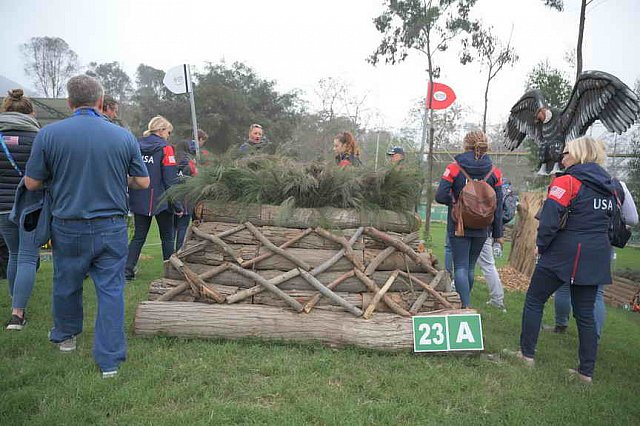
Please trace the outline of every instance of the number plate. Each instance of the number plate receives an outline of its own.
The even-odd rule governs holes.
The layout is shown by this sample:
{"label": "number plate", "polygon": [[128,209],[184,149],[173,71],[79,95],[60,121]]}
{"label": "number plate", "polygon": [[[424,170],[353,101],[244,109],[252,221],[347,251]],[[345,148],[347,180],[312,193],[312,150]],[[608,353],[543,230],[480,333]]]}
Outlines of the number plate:
{"label": "number plate", "polygon": [[416,316],[412,317],[413,323],[414,352],[459,351],[482,351],[484,348],[482,331],[481,318],[479,314],[453,314],[455,315],[437,316]]}

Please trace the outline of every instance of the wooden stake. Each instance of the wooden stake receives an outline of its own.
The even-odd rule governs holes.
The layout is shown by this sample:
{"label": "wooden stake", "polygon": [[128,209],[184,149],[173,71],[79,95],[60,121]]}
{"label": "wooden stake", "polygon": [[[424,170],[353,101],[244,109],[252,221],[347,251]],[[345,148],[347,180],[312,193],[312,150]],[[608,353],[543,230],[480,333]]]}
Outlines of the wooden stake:
{"label": "wooden stake", "polygon": [[321,294],[330,299],[340,306],[341,306],[354,315],[358,317],[362,316],[363,312],[358,308],[354,306],[332,291],[325,286],[313,276],[307,272],[301,270],[300,272],[303,278],[311,285],[318,290]]}
{"label": "wooden stake", "polygon": [[[192,246],[177,253],[177,256],[181,259],[191,254],[196,253],[205,248],[210,242],[209,240],[205,240],[195,244]],[[240,225],[222,232],[216,234],[217,237],[222,238],[231,235],[244,229],[244,225]],[[193,228],[197,228],[197,221],[193,223],[189,230],[193,233]]]}
{"label": "wooden stake", "polygon": [[[293,238],[287,241],[278,247],[281,249],[285,249],[289,247],[308,235],[313,232],[313,228],[308,228]],[[255,264],[272,256],[277,254],[273,252],[269,252],[261,255],[249,260],[244,261],[240,264],[244,268],[248,268]]]}
{"label": "wooden stake", "polygon": [[[375,282],[368,277],[361,271],[354,269],[354,272],[357,278],[374,294],[380,291],[380,289]],[[389,297],[385,294],[382,299],[387,306],[394,312],[399,315],[404,316],[411,316],[410,312],[403,308]]]}
{"label": "wooden stake", "polygon": [[201,294],[203,297],[210,298],[218,303],[222,303],[225,301],[225,297],[207,285],[196,273],[192,271],[174,254],[168,259],[172,265],[179,271],[181,272],[191,287],[194,294]]}
{"label": "wooden stake", "polygon": [[285,258],[306,271],[310,270],[311,266],[305,262],[297,258],[274,244],[265,237],[260,232],[254,225],[247,221],[244,225],[268,250]]}
{"label": "wooden stake", "polygon": [[375,295],[370,304],[367,308],[363,316],[366,319],[370,319],[377,305],[383,297],[387,292],[395,280],[398,276],[400,270],[395,270],[389,277],[381,289]]}
{"label": "wooden stake", "polygon": [[[434,297],[443,307],[450,309],[454,309],[454,306],[441,295],[435,288],[446,274],[446,270],[443,270],[438,272],[430,284],[428,284],[421,280],[403,271],[400,271],[400,275],[408,278],[420,285],[423,289]],[[415,315],[419,310],[427,297],[423,293],[416,301],[409,311]]]}
{"label": "wooden stake", "polygon": [[[250,297],[260,293],[264,290],[264,286],[258,285],[247,289],[242,290],[232,295],[227,297],[226,301],[230,304],[236,303]],[[296,268],[275,277],[267,281],[272,285],[277,286],[295,277],[300,275],[300,270]]]}
{"label": "wooden stake", "polygon": [[405,254],[416,263],[424,267],[429,272],[433,273],[434,275],[438,272],[429,261],[415,252],[412,248],[402,241],[394,238],[383,232],[371,227],[364,228],[366,234],[396,248],[399,251]]}
{"label": "wooden stake", "polygon": [[[355,274],[353,270],[351,270],[342,275],[327,285],[326,287],[331,290],[335,289],[338,285],[347,279],[353,277]],[[304,306],[304,312],[309,313],[313,308],[320,300],[322,296],[322,293],[318,293],[308,300]]]}
{"label": "wooden stake", "polygon": [[[395,247],[391,246],[386,248],[382,251],[373,259],[369,263],[365,271],[365,275],[371,276],[375,272],[378,267],[383,261],[397,250]],[[408,244],[418,239],[419,235],[417,232],[415,232],[405,236],[402,241]]]}
{"label": "wooden stake", "polygon": [[279,297],[295,310],[300,313],[303,310],[303,306],[297,301],[290,296],[285,293],[277,287],[256,273],[242,268],[239,266],[233,264],[229,264],[230,269],[248,278],[255,280],[263,286],[268,290]]}

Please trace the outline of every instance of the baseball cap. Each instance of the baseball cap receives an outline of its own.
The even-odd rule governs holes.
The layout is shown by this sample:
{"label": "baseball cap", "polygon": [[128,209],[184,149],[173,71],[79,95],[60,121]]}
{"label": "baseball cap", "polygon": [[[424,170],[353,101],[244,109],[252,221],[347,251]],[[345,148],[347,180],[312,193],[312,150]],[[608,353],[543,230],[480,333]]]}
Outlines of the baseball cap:
{"label": "baseball cap", "polygon": [[405,153],[403,148],[398,146],[394,146],[387,151],[387,155],[391,155],[398,154],[404,155]]}

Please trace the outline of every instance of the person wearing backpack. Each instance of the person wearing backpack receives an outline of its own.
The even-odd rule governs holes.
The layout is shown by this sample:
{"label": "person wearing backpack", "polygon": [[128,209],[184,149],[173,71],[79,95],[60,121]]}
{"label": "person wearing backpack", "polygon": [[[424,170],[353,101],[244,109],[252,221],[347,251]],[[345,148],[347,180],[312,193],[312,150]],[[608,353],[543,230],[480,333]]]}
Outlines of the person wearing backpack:
{"label": "person wearing backpack", "polygon": [[455,157],[455,162],[449,164],[442,175],[436,195],[437,202],[448,206],[447,234],[452,252],[455,287],[460,296],[463,309],[471,306],[470,294],[473,287],[475,266],[487,237],[492,234],[498,244],[503,245],[502,202],[502,184],[501,171],[493,165],[488,152],[488,139],[485,133],[478,131],[472,131],[465,136],[463,142],[464,152]]}
{"label": "person wearing backpack", "polygon": [[530,366],[534,366],[534,359],[545,303],[558,288],[568,283],[570,289],[572,306],[578,329],[579,347],[579,367],[571,370],[571,374],[586,383],[591,383],[595,365],[598,343],[594,314],[596,296],[599,286],[611,284],[611,246],[609,231],[615,203],[614,191],[615,186],[610,176],[598,163],[601,148],[594,139],[584,136],[566,143],[562,157],[562,163],[566,172],[552,181],[541,213],[536,242],[539,257],[527,292],[523,310],[520,340],[520,351],[512,354]]}

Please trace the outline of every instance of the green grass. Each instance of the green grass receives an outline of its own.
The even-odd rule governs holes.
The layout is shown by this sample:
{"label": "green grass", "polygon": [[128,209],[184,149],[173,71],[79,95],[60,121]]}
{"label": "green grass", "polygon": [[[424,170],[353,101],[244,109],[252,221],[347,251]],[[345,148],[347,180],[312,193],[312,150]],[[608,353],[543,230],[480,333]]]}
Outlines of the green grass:
{"label": "green grass", "polygon": [[[0,331],[0,424],[238,424],[400,424],[636,424],[640,391],[639,346],[640,315],[609,308],[593,386],[588,387],[570,380],[564,371],[576,365],[577,339],[574,324],[566,335],[541,334],[536,369],[526,369],[516,362],[495,356],[503,347],[517,348],[523,293],[506,294],[507,314],[484,308],[487,287],[481,284],[474,288],[473,299],[483,315],[486,354],[470,356],[420,356],[412,354],[389,354],[350,348],[337,350],[316,345],[266,343],[253,340],[233,341],[211,341],[170,338],[140,338],[132,336],[132,322],[137,303],[146,299],[147,283],[161,274],[160,246],[146,246],[138,279],[126,286],[126,309],[130,356],[116,379],[102,380],[90,354],[96,301],[91,281],[85,283],[85,331],[78,339],[78,351],[64,355],[46,341],[50,324],[51,262],[44,262],[29,307],[29,323],[22,332]],[[433,248],[442,247],[443,227],[433,226]],[[8,316],[10,304],[5,291],[0,299],[0,311]],[[552,309],[547,309],[546,320],[551,323]],[[638,262],[638,251],[629,254]],[[157,233],[149,238],[157,245]]]}

